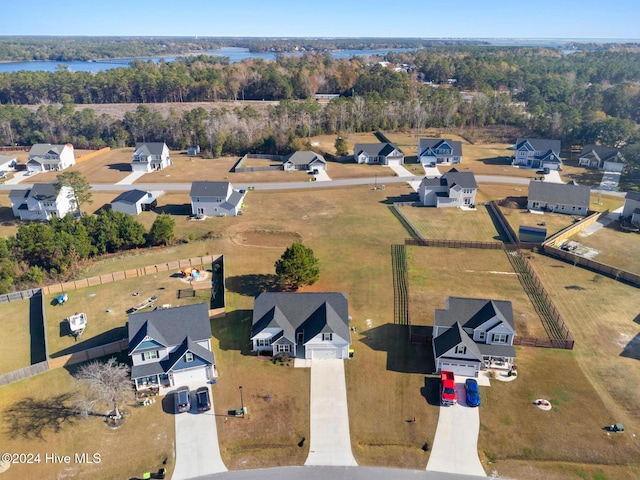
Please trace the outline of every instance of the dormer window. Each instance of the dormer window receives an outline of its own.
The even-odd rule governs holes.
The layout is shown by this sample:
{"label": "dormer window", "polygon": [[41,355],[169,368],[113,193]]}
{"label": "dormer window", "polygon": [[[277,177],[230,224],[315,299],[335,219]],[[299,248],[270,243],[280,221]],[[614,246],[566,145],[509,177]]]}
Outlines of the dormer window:
{"label": "dormer window", "polygon": [[455,354],[459,354],[463,355],[466,354],[466,346],[462,345],[458,345],[455,349]]}
{"label": "dormer window", "polygon": [[156,350],[152,350],[154,351],[144,352],[142,354],[142,360],[145,361],[146,361],[159,358],[159,352]]}
{"label": "dormer window", "polygon": [[185,361],[188,362],[192,362],[194,359],[193,353],[189,352],[188,351],[185,355]]}
{"label": "dormer window", "polygon": [[322,340],[325,341],[332,341],[332,333],[323,333],[322,336]]}

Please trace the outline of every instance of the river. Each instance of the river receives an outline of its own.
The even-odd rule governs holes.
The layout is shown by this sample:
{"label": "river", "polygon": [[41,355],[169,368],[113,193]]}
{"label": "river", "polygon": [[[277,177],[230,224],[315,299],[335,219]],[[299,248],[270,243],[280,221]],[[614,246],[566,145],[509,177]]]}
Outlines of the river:
{"label": "river", "polygon": [[[53,72],[57,70],[60,65],[64,65],[72,72],[89,72],[93,73],[114,68],[125,67],[135,59],[126,57],[125,59],[93,61],[78,61],[64,62],[46,61],[14,62],[0,63],[0,73],[10,73],[20,71],[42,71]],[[201,53],[212,56],[227,57],[233,63],[252,58],[260,58],[266,60],[275,60],[277,54],[273,52],[250,52],[247,48],[227,47],[221,49]],[[390,52],[403,52],[415,50],[414,49],[398,49],[360,50],[335,50],[330,52],[333,59],[350,58],[354,56],[385,55]],[[161,59],[167,62],[173,61],[180,56],[164,56],[160,57],[143,57],[138,60],[146,61],[151,60],[158,63]],[[301,52],[288,52],[286,56],[300,56]]]}

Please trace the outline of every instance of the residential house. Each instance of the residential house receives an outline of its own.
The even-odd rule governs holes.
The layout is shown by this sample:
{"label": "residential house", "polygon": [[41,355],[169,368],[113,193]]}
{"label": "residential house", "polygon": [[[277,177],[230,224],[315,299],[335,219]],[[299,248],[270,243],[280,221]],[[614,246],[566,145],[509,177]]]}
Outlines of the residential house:
{"label": "residential house", "polygon": [[586,145],[583,148],[579,158],[579,165],[590,168],[613,172],[621,172],[624,170],[625,160],[619,149],[611,147],[595,145]]}
{"label": "residential house", "polygon": [[47,184],[39,183],[33,185],[32,188],[11,190],[9,196],[14,216],[18,217],[22,220],[33,220],[48,221],[54,216],[63,217],[68,213],[75,211],[77,207],[72,188],[65,186],[56,191],[56,184]]}
{"label": "residential house", "polygon": [[404,153],[400,150],[396,144],[386,142],[384,143],[356,144],[354,148],[354,159],[359,164],[378,164],[386,166],[393,165],[402,165],[404,162]]}
{"label": "residential house", "polygon": [[146,143],[137,143],[135,151],[134,150],[131,166],[133,172],[148,172],[161,170],[171,165],[170,155],[169,150],[166,144],[161,142],[148,142]]}
{"label": "residential house", "polygon": [[17,160],[15,156],[11,155],[0,155],[0,172],[4,173],[5,172],[14,170],[17,164]]}
{"label": "residential house", "polygon": [[199,155],[201,150],[199,145],[192,145],[188,147],[187,151],[187,155],[192,156]]}
{"label": "residential house", "polygon": [[515,331],[512,305],[510,301],[454,297],[448,297],[446,301],[446,309],[435,309],[433,336],[433,349],[437,372],[445,370],[461,375],[475,377],[482,368],[502,368],[509,369],[516,355],[513,343]]}
{"label": "residential house", "polygon": [[307,170],[327,170],[327,163],[323,156],[312,151],[298,151],[285,158],[283,165],[284,171]]}
{"label": "residential house", "polygon": [[131,376],[137,390],[159,387],[174,387],[199,380],[203,384],[215,377],[215,361],[211,346],[212,332],[206,303],[201,303],[138,313],[129,314],[128,323],[129,355],[132,361]]}
{"label": "residential house", "polygon": [[590,187],[585,185],[579,185],[574,182],[565,184],[531,180],[529,184],[527,209],[532,210],[540,210],[566,214],[586,216],[588,212],[590,201]]}
{"label": "residential house", "polygon": [[115,198],[111,203],[112,210],[132,215],[138,215],[143,211],[149,211],[157,206],[157,198],[153,193],[136,189],[134,189],[122,193]]}
{"label": "residential house", "polygon": [[518,166],[539,169],[549,168],[551,170],[561,170],[562,163],[560,156],[561,142],[558,140],[518,138],[515,147],[516,153],[512,160],[513,165]]}
{"label": "residential house", "polygon": [[625,200],[622,215],[621,213],[621,218],[629,218],[632,223],[640,224],[640,192],[630,191],[625,194]]}
{"label": "residential house", "polygon": [[435,166],[439,164],[459,164],[462,160],[462,142],[449,139],[425,138],[419,139],[418,154],[418,161],[424,165],[431,166]]}
{"label": "residential house", "polygon": [[245,194],[244,190],[235,190],[230,182],[222,181],[198,181],[192,183],[190,193],[192,210],[192,214],[200,216],[235,216],[241,213]]}
{"label": "residential house", "polygon": [[289,292],[262,293],[255,299],[251,334],[252,348],[253,352],[265,352],[270,355],[285,354],[291,357],[309,359],[345,359],[349,357],[350,336],[347,294],[336,292],[325,293],[315,292],[305,293]]}
{"label": "residential house", "polygon": [[35,144],[30,148],[28,161],[26,165],[28,171],[36,172],[53,171],[63,170],[71,166],[75,165],[74,149],[72,144],[59,145],[43,144]]}
{"label": "residential house", "polygon": [[449,207],[454,207],[471,206],[475,204],[475,198],[477,190],[477,185],[473,172],[460,172],[453,168],[440,177],[431,178],[425,177],[420,184],[418,190],[420,201],[424,206]]}

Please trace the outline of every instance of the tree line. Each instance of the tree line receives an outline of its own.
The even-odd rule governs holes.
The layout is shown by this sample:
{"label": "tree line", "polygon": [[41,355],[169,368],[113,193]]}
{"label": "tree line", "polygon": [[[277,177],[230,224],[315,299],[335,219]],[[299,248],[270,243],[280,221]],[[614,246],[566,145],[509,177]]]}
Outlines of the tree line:
{"label": "tree line", "polygon": [[77,218],[70,214],[62,218],[53,217],[50,223],[25,223],[21,224],[16,235],[0,239],[0,293],[5,293],[16,289],[27,288],[42,284],[47,279],[59,280],[68,278],[80,271],[86,260],[107,253],[115,253],[139,247],[170,244],[174,239],[175,220],[169,214],[159,214],[149,231],[132,216],[116,211],[101,209],[94,215],[88,215]]}

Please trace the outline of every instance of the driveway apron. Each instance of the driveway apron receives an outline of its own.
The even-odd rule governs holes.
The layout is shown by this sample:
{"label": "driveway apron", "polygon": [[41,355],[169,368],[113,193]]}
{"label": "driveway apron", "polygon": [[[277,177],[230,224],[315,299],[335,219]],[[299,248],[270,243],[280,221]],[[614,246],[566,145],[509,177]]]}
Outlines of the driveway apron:
{"label": "driveway apron", "polygon": [[479,459],[477,451],[477,442],[479,431],[479,408],[468,407],[465,403],[465,393],[463,385],[456,383],[459,404],[447,407],[441,405],[436,433],[426,470],[432,471],[479,476],[487,477]]}
{"label": "driveway apron", "polygon": [[209,474],[219,473],[228,471],[220,455],[213,401],[213,395],[211,395],[212,409],[206,412],[199,413],[196,406],[195,389],[203,385],[189,385],[191,392],[191,411],[182,413],[175,413],[176,464],[172,480],[180,480],[193,478]]}
{"label": "driveway apron", "polygon": [[344,360],[312,360],[311,373],[310,414],[310,449],[305,465],[357,466],[356,462],[351,449],[344,365]]}

